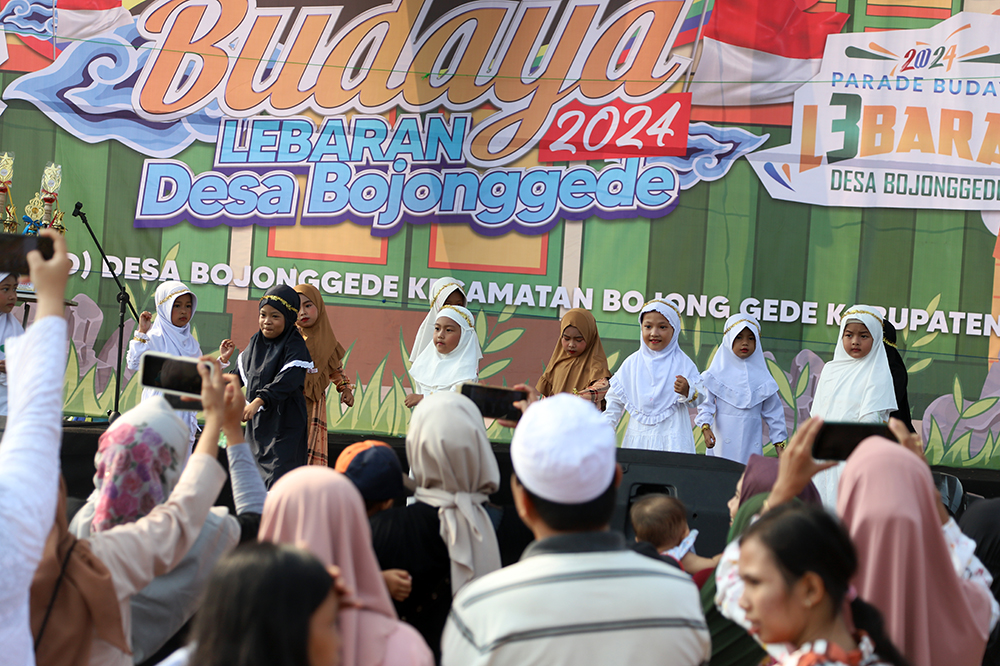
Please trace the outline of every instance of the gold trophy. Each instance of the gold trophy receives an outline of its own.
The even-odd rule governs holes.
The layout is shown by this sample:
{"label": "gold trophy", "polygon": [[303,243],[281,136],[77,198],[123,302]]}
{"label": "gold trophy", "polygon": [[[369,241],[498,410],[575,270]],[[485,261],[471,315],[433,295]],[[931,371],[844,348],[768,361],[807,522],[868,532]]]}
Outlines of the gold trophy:
{"label": "gold trophy", "polygon": [[10,202],[12,201],[10,189],[12,184],[13,173],[14,155],[12,152],[4,152],[0,157],[0,195],[2,195],[2,204],[5,215],[3,222],[3,231],[6,233],[17,233],[19,229],[19,223],[16,217],[16,207]]}
{"label": "gold trophy", "polygon": [[[58,193],[61,186],[61,165],[48,162],[43,172],[40,193],[43,204],[43,215],[42,222],[44,226],[51,228],[63,235],[66,229],[62,224],[63,212],[57,208]],[[55,206],[55,214],[52,213]]]}

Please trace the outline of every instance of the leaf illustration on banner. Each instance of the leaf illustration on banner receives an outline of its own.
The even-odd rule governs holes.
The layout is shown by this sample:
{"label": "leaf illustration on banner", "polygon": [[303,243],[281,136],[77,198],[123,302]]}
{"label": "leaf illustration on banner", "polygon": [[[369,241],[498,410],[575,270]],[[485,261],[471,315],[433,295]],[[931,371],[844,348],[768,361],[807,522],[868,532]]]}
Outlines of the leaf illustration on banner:
{"label": "leaf illustration on banner", "polygon": [[196,140],[215,144],[221,115],[215,102],[196,113],[175,121],[158,122],[141,118],[133,109],[131,80],[138,76],[150,54],[134,23],[103,35],[97,40],[73,41],[50,66],[16,79],[5,89],[4,98],[24,100],[36,106],[54,122],[71,134],[91,144],[113,139],[148,157],[173,157]]}

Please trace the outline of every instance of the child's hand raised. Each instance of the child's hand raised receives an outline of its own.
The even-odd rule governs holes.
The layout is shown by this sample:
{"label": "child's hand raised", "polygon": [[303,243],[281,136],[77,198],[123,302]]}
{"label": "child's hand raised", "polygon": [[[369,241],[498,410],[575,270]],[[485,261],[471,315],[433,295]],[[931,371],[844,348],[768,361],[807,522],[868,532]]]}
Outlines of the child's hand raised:
{"label": "child's hand raised", "polygon": [[220,343],[219,352],[220,352],[219,359],[223,364],[228,363],[231,356],[235,350],[235,343],[230,339],[225,339]]}
{"label": "child's hand raised", "polygon": [[675,380],[674,387],[675,392],[687,398],[690,390],[690,386],[687,379],[681,375],[677,375]]}
{"label": "child's hand raised", "polygon": [[404,405],[411,409],[417,405],[423,398],[423,394],[411,394],[406,396],[404,400]]}
{"label": "child's hand raised", "polygon": [[144,312],[140,313],[138,324],[138,332],[144,334],[150,330],[152,321],[152,314],[147,311],[142,311]]}
{"label": "child's hand raised", "polygon": [[29,272],[37,297],[37,309],[36,320],[48,316],[64,316],[64,297],[70,269],[72,265],[68,256],[65,238],[51,229],[42,229],[39,234],[51,239],[53,243],[53,256],[48,260],[44,259],[40,251],[34,249],[26,255]]}

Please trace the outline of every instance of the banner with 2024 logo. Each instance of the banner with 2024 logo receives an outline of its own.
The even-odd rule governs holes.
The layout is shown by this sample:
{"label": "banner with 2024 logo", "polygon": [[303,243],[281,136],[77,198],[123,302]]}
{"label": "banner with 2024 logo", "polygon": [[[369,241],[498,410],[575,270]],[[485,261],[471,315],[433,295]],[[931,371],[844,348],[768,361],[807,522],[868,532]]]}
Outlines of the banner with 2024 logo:
{"label": "banner with 2024 logo", "polygon": [[829,206],[1000,210],[1000,49],[995,36],[1000,33],[1000,16],[960,13],[928,29],[831,35],[827,42],[820,73],[795,92],[792,137],[790,144],[756,152],[748,158],[769,194],[777,199]]}

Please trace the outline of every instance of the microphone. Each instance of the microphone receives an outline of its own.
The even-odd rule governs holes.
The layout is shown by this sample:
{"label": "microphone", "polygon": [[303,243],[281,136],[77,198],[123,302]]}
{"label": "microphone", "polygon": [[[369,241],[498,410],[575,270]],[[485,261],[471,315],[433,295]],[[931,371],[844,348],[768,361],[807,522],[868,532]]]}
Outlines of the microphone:
{"label": "microphone", "polygon": [[81,213],[82,206],[83,206],[82,202],[77,202],[72,213],[72,216],[77,217],[79,217]]}

